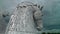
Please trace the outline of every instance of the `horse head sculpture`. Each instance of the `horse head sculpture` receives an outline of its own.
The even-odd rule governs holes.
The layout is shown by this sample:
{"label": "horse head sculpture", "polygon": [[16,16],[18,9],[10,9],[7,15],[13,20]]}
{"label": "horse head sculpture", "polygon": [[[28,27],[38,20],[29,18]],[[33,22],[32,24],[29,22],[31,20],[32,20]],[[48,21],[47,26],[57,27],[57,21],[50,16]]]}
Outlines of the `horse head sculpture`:
{"label": "horse head sculpture", "polygon": [[[11,17],[7,27],[6,30],[6,34],[17,34],[17,33],[20,34],[28,34],[28,33],[22,33],[24,32],[35,32],[39,30],[39,31],[43,28],[42,19],[42,11],[41,13],[42,8],[41,11],[39,7],[40,7],[40,6],[31,2],[22,2],[19,4],[18,5],[16,10]],[[36,34],[37,33],[33,33],[31,34]],[[19,32],[20,33],[18,33],[18,32]],[[30,34],[32,33],[29,33]]]}

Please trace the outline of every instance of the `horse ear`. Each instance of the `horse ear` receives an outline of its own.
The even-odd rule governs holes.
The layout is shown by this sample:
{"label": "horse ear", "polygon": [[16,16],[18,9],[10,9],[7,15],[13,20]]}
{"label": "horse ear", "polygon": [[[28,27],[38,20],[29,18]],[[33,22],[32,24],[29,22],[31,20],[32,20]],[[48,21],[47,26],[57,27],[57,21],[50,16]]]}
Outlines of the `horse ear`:
{"label": "horse ear", "polygon": [[43,7],[42,5],[40,9],[42,12]]}

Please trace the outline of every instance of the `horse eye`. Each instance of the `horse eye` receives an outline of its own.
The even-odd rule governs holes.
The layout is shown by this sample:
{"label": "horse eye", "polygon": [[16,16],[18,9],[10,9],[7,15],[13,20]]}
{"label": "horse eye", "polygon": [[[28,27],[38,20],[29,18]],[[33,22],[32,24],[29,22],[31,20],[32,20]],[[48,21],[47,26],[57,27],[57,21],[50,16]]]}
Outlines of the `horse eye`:
{"label": "horse eye", "polygon": [[22,6],[25,8],[26,8],[26,6]]}

